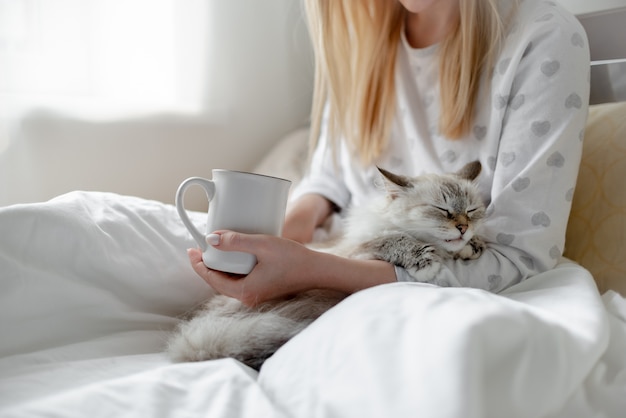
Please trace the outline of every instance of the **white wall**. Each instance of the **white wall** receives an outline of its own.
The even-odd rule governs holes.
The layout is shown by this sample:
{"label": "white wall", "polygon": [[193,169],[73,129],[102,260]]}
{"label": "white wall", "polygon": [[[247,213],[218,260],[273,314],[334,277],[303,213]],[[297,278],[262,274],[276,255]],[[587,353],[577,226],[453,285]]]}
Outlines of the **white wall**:
{"label": "white wall", "polygon": [[[199,113],[186,115],[164,114],[121,120],[93,120],[87,117],[73,117],[48,108],[33,109],[22,117],[6,146],[0,146],[0,205],[46,200],[62,193],[77,189],[107,191],[172,202],[176,187],[185,178],[191,176],[209,177],[211,168],[251,169],[269,147],[283,135],[307,122],[311,93],[313,66],[299,0],[204,0],[208,6],[208,25],[207,72],[209,80],[204,88],[206,99],[204,110]],[[579,14],[626,5],[626,0],[558,0],[573,12]],[[200,208],[204,207],[202,193],[190,192],[189,207]]]}
{"label": "white wall", "polygon": [[626,7],[626,0],[558,0],[558,2],[565,6],[569,10],[573,13],[578,15],[587,14],[593,12],[601,11],[619,7]]}
{"label": "white wall", "polygon": [[[51,109],[34,109],[24,115],[5,149],[0,148],[0,205],[46,200],[62,193],[77,189],[107,191],[172,202],[177,185],[188,176],[210,177],[211,168],[251,169],[273,143],[286,133],[307,123],[312,89],[313,63],[300,3],[292,0],[207,0],[209,8],[207,66],[210,79],[206,84],[206,107],[201,113],[184,115],[162,114],[123,120],[92,120],[87,117],[72,117]],[[199,209],[203,206],[202,194],[189,192],[188,206]]]}

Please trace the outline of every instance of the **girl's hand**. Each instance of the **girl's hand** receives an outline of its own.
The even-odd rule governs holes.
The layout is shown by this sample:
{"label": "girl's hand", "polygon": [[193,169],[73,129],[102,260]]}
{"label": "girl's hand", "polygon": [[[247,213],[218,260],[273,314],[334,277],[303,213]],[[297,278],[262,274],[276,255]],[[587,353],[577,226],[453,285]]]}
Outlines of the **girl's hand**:
{"label": "girl's hand", "polygon": [[213,245],[223,251],[240,251],[254,254],[257,259],[257,264],[247,276],[240,276],[209,269],[203,264],[201,251],[197,249],[189,249],[188,253],[193,269],[213,288],[221,294],[239,299],[247,306],[254,306],[265,301],[308,290],[311,286],[306,283],[309,277],[306,273],[313,271],[308,266],[317,254],[298,243],[282,238],[266,235],[251,235],[238,233],[230,231],[219,231],[215,233],[220,236],[219,244]]}
{"label": "girl's hand", "polygon": [[326,289],[348,294],[376,285],[396,282],[394,266],[384,261],[350,259],[311,250],[293,240],[267,235],[251,235],[227,231],[218,231],[219,244],[213,245],[224,251],[240,251],[255,254],[258,263],[247,276],[240,276],[208,269],[203,263],[201,251],[196,249],[187,250],[194,270],[215,290],[221,294],[238,299],[246,305],[252,307],[269,300],[291,295],[311,289]]}

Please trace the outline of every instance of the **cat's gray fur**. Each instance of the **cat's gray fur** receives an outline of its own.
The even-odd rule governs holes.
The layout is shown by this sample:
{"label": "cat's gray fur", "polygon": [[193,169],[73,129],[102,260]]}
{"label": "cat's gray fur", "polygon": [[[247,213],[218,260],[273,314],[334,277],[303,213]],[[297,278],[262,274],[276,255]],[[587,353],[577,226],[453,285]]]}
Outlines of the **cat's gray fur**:
{"label": "cat's gray fur", "polygon": [[[473,181],[480,173],[481,165],[476,161],[466,165],[458,173],[439,175],[430,174],[413,177],[400,176],[379,168],[385,182],[387,192],[386,196],[363,207],[351,210],[347,217],[345,232],[335,243],[314,249],[347,257],[383,260],[405,268],[416,281],[424,282],[433,279],[439,271],[443,259],[451,258],[474,259],[479,257],[484,249],[484,242],[475,234],[486,210]],[[254,308],[247,307],[235,299],[220,295],[211,298],[187,320],[182,322],[168,342],[168,352],[173,361],[197,361],[229,357],[235,358],[256,369],[281,346],[342,299],[345,296],[329,291],[315,290],[277,301],[266,302]]]}

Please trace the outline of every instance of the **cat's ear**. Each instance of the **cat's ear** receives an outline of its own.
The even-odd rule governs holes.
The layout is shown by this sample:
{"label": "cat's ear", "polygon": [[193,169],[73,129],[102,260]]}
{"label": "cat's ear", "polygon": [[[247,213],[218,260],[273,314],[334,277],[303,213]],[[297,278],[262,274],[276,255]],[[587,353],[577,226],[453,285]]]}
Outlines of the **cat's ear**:
{"label": "cat's ear", "polygon": [[472,162],[468,163],[464,166],[457,172],[455,174],[461,178],[466,179],[472,181],[477,178],[480,173],[482,169],[481,162],[477,160]]}
{"label": "cat's ear", "polygon": [[392,173],[384,169],[377,167],[377,168],[382,175],[385,180],[385,185],[388,192],[391,197],[394,198],[405,189],[414,187],[413,185],[408,177],[403,176]]}

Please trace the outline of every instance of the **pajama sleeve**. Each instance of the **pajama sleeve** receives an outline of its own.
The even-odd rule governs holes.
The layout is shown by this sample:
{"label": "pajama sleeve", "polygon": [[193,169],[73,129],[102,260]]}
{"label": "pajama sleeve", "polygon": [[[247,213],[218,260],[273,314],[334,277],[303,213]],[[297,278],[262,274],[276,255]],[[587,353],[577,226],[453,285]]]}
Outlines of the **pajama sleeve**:
{"label": "pajama sleeve", "polygon": [[351,194],[345,183],[342,165],[342,160],[343,146],[337,146],[334,154],[330,142],[325,115],[324,123],[322,123],[320,136],[310,162],[309,168],[302,180],[294,190],[291,196],[291,200],[295,200],[306,194],[318,194],[323,196],[330,201],[334,203],[337,207],[342,209],[347,207],[351,199]]}
{"label": "pajama sleeve", "polygon": [[[509,37],[500,57],[495,64],[490,101],[481,105],[492,106],[490,130],[500,132],[499,149],[491,155],[485,155],[483,163],[494,173],[486,219],[480,232],[487,242],[487,250],[476,260],[447,260],[437,277],[432,283],[443,286],[463,286],[487,289],[496,292],[529,277],[554,267],[563,253],[566,228],[582,152],[582,142],[588,109],[589,83],[589,51],[584,30],[574,17],[555,9],[517,28]],[[401,268],[395,268],[398,280],[414,280]]]}

